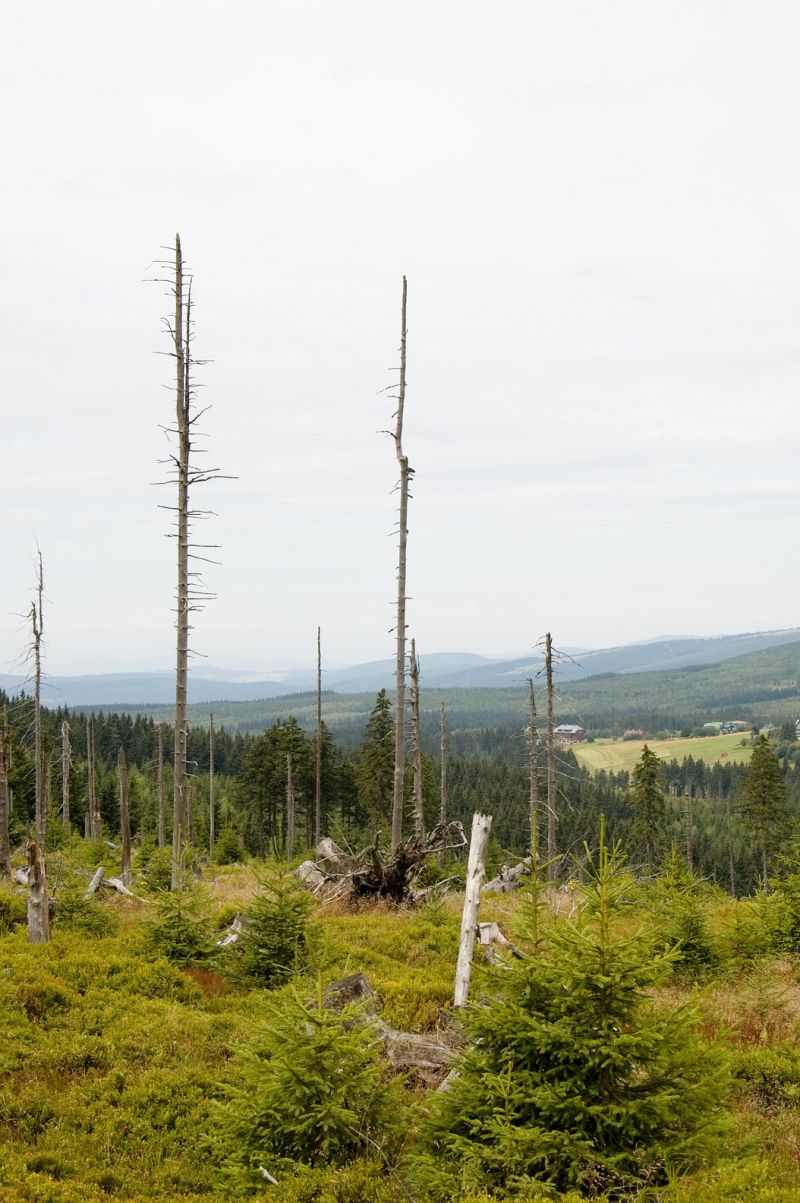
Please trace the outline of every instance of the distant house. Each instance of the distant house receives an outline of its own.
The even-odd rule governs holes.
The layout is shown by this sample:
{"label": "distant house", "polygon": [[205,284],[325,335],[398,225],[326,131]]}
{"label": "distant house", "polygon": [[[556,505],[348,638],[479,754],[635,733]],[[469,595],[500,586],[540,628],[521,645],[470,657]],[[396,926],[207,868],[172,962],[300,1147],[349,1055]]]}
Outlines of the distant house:
{"label": "distant house", "polygon": [[640,728],[638,729],[628,729],[624,731],[623,739],[628,740],[646,739],[646,731]]}
{"label": "distant house", "polygon": [[585,730],[581,727],[576,725],[563,724],[555,728],[553,734],[554,742],[561,744],[572,744],[585,742],[587,738]]}
{"label": "distant house", "polygon": [[721,733],[735,733],[749,728],[750,724],[745,720],[729,720],[721,723],[719,729]]}

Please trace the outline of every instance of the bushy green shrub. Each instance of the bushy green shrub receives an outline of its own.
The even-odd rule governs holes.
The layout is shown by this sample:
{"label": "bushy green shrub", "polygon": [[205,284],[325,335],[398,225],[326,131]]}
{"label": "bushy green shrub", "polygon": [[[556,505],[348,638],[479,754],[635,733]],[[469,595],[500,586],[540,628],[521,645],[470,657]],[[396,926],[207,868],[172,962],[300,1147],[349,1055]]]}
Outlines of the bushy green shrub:
{"label": "bushy green shrub", "polygon": [[27,922],[27,904],[25,895],[2,886],[0,890],[0,936],[5,935]]}
{"label": "bushy green shrub", "polygon": [[97,938],[110,936],[118,927],[116,916],[104,907],[95,896],[86,897],[83,889],[68,888],[59,891],[56,898],[56,906],[53,928],[79,931]]}
{"label": "bushy green shrub", "polygon": [[309,918],[313,903],[310,897],[286,871],[276,870],[260,878],[261,891],[249,908],[242,914],[243,930],[240,940],[235,946],[238,968],[243,977],[266,988],[280,986],[291,978],[297,970],[307,964],[309,953]]}
{"label": "bushy green shrub", "polygon": [[230,827],[224,827],[220,833],[215,843],[213,855],[214,862],[218,865],[227,865],[237,863],[242,859],[242,849],[240,839],[234,829]]}
{"label": "bushy green shrub", "polygon": [[218,1126],[210,1138],[221,1161],[221,1180],[237,1195],[265,1187],[261,1166],[279,1180],[298,1162],[312,1166],[341,1166],[372,1151],[386,1138],[397,1110],[398,1086],[388,1076],[380,1058],[380,1042],[373,1027],[351,1006],[338,1015],[323,1008],[321,987],[316,1007],[307,1006],[296,992],[283,993],[270,1007],[265,1025],[240,1053],[236,1087],[228,1088],[229,1102],[218,1110]]}
{"label": "bushy green shrub", "polygon": [[145,887],[152,891],[168,891],[171,883],[172,857],[171,849],[167,847],[152,847],[145,852],[144,858],[139,860],[139,867]]}
{"label": "bushy green shrub", "polygon": [[151,951],[178,965],[190,965],[207,963],[215,953],[213,934],[208,918],[209,904],[205,895],[201,890],[163,892],[158,898],[156,916],[145,924],[146,944]]}
{"label": "bushy green shrub", "polygon": [[706,1046],[692,1033],[699,1016],[689,1007],[659,1013],[651,1000],[651,990],[669,975],[675,953],[658,951],[653,933],[616,934],[631,888],[618,849],[607,850],[602,833],[596,861],[587,850],[587,875],[577,919],[550,924],[536,932],[536,952],[496,973],[491,994],[464,1016],[470,1041],[448,1090],[435,1095],[422,1126],[415,1178],[437,1200],[459,1200],[467,1190],[508,1193],[536,1184],[620,1197],[640,1186],[665,1183],[670,1166],[693,1164],[715,1155],[729,1072],[720,1046]]}

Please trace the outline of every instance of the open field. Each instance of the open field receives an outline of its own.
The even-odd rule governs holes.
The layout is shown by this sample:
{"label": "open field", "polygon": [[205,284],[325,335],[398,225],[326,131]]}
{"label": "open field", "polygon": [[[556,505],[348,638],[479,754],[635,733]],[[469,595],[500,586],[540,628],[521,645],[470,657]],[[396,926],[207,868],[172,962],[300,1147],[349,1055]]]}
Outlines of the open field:
{"label": "open field", "polygon": [[709,764],[721,761],[732,763],[748,762],[752,752],[751,745],[741,746],[742,733],[695,738],[678,738],[663,740],[642,740],[608,741],[571,746],[581,765],[594,771],[630,771],[640,757],[645,743],[662,759],[668,761],[674,759],[680,762],[691,755],[695,760],[700,759]]}

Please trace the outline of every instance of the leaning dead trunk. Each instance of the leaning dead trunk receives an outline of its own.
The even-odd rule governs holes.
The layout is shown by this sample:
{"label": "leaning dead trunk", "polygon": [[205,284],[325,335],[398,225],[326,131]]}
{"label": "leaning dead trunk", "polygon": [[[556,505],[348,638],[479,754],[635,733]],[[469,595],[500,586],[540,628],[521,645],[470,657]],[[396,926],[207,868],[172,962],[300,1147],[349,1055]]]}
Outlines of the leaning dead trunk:
{"label": "leaning dead trunk", "polygon": [[118,772],[121,838],[122,846],[122,883],[128,887],[131,883],[131,839],[129,815],[129,793],[127,764],[124,750],[121,746],[118,751]]}
{"label": "leaning dead trunk", "polygon": [[394,780],[392,821],[392,849],[398,849],[402,841],[405,774],[405,683],[406,639],[406,581],[409,483],[413,473],[402,447],[403,420],[406,388],[406,338],[407,281],[404,275],[402,285],[400,367],[394,440],[400,476],[399,483],[399,528],[398,551],[396,643],[395,746]]}
{"label": "leaning dead trunk", "polygon": [[50,938],[49,907],[46,884],[45,868],[41,850],[36,841],[29,838],[27,845],[28,867],[28,887],[27,926],[29,942],[36,944],[48,942]]}
{"label": "leaning dead trunk", "polygon": [[493,816],[474,813],[466,879],[466,887],[455,981],[454,1006],[459,1007],[465,1004],[468,996],[475,939],[477,934],[477,916],[485,868],[485,857]]}

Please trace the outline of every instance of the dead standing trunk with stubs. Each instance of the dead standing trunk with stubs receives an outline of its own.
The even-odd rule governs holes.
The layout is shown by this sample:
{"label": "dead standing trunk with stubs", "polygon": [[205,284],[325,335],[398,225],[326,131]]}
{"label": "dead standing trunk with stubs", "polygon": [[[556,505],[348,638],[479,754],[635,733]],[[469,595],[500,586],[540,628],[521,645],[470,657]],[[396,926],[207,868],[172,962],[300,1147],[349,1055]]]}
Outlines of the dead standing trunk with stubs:
{"label": "dead standing trunk with stubs", "polygon": [[391,845],[394,850],[399,848],[402,840],[405,776],[405,679],[406,657],[406,582],[409,484],[414,473],[403,450],[402,439],[406,385],[407,295],[407,281],[404,275],[402,285],[400,367],[394,437],[396,456],[400,473],[399,484],[399,518],[396,629],[396,645],[395,750]]}
{"label": "dead standing trunk with stubs", "polygon": [[547,823],[548,885],[553,889],[557,883],[557,841],[556,794],[554,751],[553,655],[551,635],[548,631],[545,638],[546,642],[547,722]]}
{"label": "dead standing trunk with stubs", "polygon": [[70,777],[71,759],[70,730],[69,723],[64,719],[61,729],[62,754],[61,758],[62,780],[62,823],[66,831],[70,831]]}

